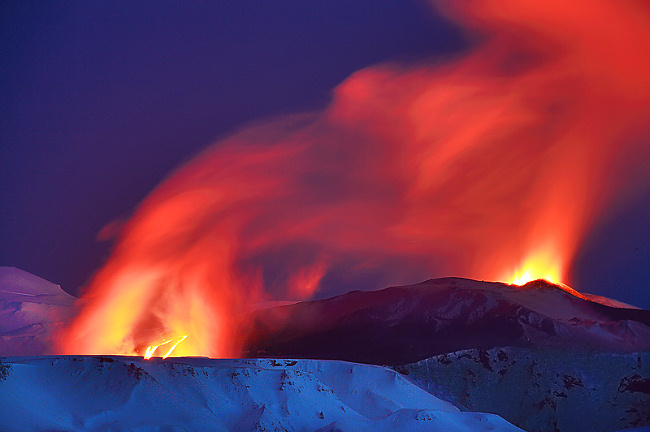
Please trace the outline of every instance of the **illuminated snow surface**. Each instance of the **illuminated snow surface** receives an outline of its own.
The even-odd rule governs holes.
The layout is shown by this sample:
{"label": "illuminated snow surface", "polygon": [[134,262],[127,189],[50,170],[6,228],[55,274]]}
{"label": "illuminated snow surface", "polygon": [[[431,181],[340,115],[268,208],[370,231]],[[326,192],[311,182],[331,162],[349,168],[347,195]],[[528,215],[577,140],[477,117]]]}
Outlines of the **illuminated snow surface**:
{"label": "illuminated snow surface", "polygon": [[399,374],[388,368],[337,361],[252,359],[228,360],[193,358],[156,359],[149,361],[133,357],[63,356],[55,357],[2,358],[0,386],[0,431],[64,430],[69,431],[130,430],[151,431],[373,431],[522,431],[495,415],[461,411],[412,384]]}

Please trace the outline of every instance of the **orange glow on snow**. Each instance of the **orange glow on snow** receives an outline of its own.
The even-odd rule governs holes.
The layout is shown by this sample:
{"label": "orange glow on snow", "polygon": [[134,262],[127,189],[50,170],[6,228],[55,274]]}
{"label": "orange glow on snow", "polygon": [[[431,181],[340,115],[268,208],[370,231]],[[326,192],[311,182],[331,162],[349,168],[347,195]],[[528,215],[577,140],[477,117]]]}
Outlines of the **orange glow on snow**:
{"label": "orange glow on snow", "polygon": [[643,175],[650,162],[647,121],[650,116],[650,5],[646,0],[442,0],[434,3],[476,35],[473,48],[452,62],[409,66],[385,64],[358,71],[335,89],[331,105],[322,112],[287,117],[251,127],[215,145],[171,175],[148,196],[123,228],[112,256],[88,286],[82,312],[65,332],[62,343],[66,354],[144,354],[161,340],[191,335],[174,349],[173,355],[237,356],[246,336],[245,315],[247,304],[282,298],[310,298],[328,274],[344,277],[346,271],[387,271],[382,284],[409,283],[435,276],[457,276],[522,284],[528,279],[544,278],[556,283],[569,281],[572,261],[580,244],[601,213],[633,191],[635,176]]}

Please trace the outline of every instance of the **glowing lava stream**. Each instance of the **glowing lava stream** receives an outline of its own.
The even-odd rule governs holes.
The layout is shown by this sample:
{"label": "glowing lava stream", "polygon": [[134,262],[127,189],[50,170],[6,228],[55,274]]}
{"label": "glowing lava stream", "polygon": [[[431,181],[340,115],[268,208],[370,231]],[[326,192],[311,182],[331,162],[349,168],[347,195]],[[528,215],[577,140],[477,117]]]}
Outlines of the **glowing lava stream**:
{"label": "glowing lava stream", "polygon": [[[171,343],[175,339],[171,339],[161,343],[157,345],[153,345],[148,347],[144,355],[144,359],[150,359],[158,348],[161,346]],[[177,345],[188,337],[188,335],[184,335],[175,343],[171,347],[162,358],[165,359],[173,352]]]}

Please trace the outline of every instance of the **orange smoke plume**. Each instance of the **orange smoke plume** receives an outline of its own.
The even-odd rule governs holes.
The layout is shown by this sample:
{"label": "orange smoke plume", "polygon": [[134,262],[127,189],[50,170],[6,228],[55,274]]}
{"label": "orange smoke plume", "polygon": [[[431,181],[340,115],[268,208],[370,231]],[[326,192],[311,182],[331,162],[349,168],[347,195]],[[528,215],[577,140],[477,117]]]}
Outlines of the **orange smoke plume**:
{"label": "orange smoke plume", "polygon": [[143,203],[123,229],[113,255],[95,277],[84,296],[85,307],[63,337],[66,353],[144,354],[148,348],[187,336],[171,355],[236,356],[241,345],[245,305],[281,296],[310,298],[326,275],[344,268],[391,269],[390,283],[409,282],[410,272],[394,270],[396,260],[408,260],[424,275],[439,273],[482,279],[525,282],[527,278],[544,277],[556,282],[567,281],[573,257],[589,226],[633,175],[650,161],[650,154],[639,138],[650,111],[650,12],[644,1],[618,0],[535,1],[529,0],[448,0],[439,6],[477,35],[477,45],[465,57],[443,65],[409,67],[386,64],[357,72],[335,90],[332,105],[323,112],[290,117],[248,129],[210,148],[162,183]]}

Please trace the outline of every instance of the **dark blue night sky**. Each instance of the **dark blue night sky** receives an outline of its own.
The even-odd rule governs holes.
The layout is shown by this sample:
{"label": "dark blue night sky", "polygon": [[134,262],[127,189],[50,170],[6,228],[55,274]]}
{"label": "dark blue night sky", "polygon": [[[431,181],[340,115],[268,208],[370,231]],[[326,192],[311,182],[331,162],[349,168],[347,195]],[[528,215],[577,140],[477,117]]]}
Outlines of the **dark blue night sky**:
{"label": "dark blue night sky", "polygon": [[[172,171],[215,140],[254,120],[326,106],[333,88],[356,70],[385,61],[412,62],[422,59],[440,61],[461,53],[468,45],[461,30],[421,2],[398,0],[366,1],[241,1],[231,2],[40,2],[22,1],[4,2],[1,9],[0,116],[0,264],[18,267],[61,285],[66,290],[75,294],[108,256],[111,244],[97,239],[98,232],[110,221],[128,218],[139,202]],[[650,187],[645,184],[633,202],[606,217],[594,229],[578,254],[575,271],[578,290],[612,297],[645,308],[650,308],[650,222]]]}

